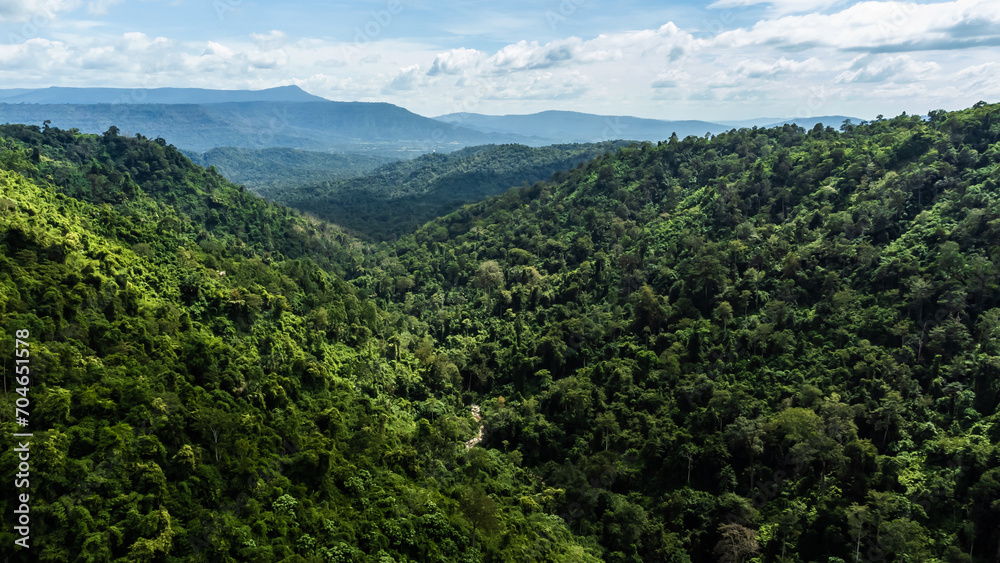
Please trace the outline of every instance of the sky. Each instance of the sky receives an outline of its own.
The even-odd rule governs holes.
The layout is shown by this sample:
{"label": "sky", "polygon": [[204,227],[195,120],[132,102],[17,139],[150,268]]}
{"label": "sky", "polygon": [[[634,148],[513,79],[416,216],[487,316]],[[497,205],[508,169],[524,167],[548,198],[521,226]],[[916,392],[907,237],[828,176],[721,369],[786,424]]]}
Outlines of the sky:
{"label": "sky", "polygon": [[183,87],[254,89],[293,85],[330,100],[391,102],[428,117],[457,112],[521,114],[554,109],[666,119],[730,120],[845,115],[864,119],[940,109],[953,110],[1000,98],[1000,0],[967,0],[923,2],[816,0],[718,0],[706,3],[641,0],[512,0],[488,5],[466,0],[356,0],[351,2],[232,0],[0,0],[0,88],[32,88],[52,86]]}

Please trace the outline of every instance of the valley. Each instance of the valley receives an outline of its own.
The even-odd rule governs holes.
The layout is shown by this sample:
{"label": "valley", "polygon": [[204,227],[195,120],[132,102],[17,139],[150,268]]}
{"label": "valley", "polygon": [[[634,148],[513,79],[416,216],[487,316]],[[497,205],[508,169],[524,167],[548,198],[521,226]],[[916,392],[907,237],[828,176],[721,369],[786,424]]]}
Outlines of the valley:
{"label": "valley", "polygon": [[[993,561],[1000,548],[1000,269],[1000,105],[981,103],[964,110],[866,121],[734,128],[659,139],[538,146],[535,132],[485,131],[447,123],[448,139],[419,145],[421,151],[471,142],[468,148],[399,160],[401,141],[418,139],[430,119],[380,106],[326,106],[335,102],[232,101],[198,105],[137,106],[135,110],[173,116],[189,141],[171,139],[171,129],[122,136],[127,122],[98,134],[68,123],[77,106],[4,104],[0,131],[0,337],[32,333],[32,556],[50,561],[678,561]],[[235,144],[240,115],[267,115],[269,103],[291,104],[287,146],[315,153]],[[15,474],[14,421],[4,418],[0,467]],[[380,144],[379,151],[332,153],[335,136],[356,149],[354,125]],[[113,105],[94,105],[86,123],[118,122]],[[396,112],[394,128],[379,129],[375,110]],[[18,395],[6,391],[0,402],[12,413]],[[53,112],[52,124],[36,123],[39,110]],[[12,544],[15,533],[5,526],[0,542]]]}

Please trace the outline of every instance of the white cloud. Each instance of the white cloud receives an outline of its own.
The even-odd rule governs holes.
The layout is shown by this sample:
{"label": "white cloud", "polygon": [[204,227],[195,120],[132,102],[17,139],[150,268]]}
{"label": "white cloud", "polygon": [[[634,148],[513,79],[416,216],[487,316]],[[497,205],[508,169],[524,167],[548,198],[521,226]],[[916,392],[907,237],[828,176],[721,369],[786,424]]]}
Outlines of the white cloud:
{"label": "white cloud", "polygon": [[[586,36],[550,36],[544,41],[506,41],[472,48],[382,36],[358,43],[350,33],[336,39],[291,37],[277,29],[233,37],[215,33],[212,41],[159,37],[132,31],[122,34],[102,33],[100,27],[70,25],[84,20],[61,17],[39,37],[18,39],[0,46],[0,84],[7,86],[88,85],[197,86],[213,88],[261,88],[292,83],[330,99],[394,102],[426,115],[465,111],[521,113],[555,108],[602,113],[626,113],[673,119],[693,117],[722,119],[765,114],[774,115],[852,113],[850,108],[880,105],[877,113],[893,114],[888,102],[915,112],[937,107],[961,107],[947,100],[994,99],[1000,87],[993,45],[1000,45],[1000,11],[995,0],[959,0],[929,4],[869,0],[842,8],[834,2],[807,0],[811,10],[829,6],[825,13],[796,13],[788,1],[719,0],[716,8],[760,4],[770,8],[757,23],[714,35],[668,22],[639,29]],[[10,0],[0,5],[0,22],[23,13],[44,5],[44,0]],[[81,0],[54,0],[63,12],[91,5]],[[910,109],[918,93],[928,106]]]}
{"label": "white cloud", "polygon": [[807,72],[820,71],[824,69],[823,65],[817,58],[809,58],[801,61],[782,57],[775,61],[769,61],[757,59],[751,60],[742,60],[734,65],[736,74],[745,79],[768,79],[772,80],[791,75],[800,75]]}
{"label": "white cloud", "polygon": [[672,61],[678,59],[688,49],[694,45],[694,39],[690,34],[681,30],[671,21],[655,29],[638,30],[609,34],[602,34],[591,40],[584,42],[581,48],[580,59],[584,61],[603,60],[613,60],[632,57],[644,57],[649,56],[666,58]]}
{"label": "white cloud", "polygon": [[1000,81],[1000,64],[993,62],[986,63],[967,67],[957,73],[957,77],[961,79],[976,82],[985,80],[989,80],[995,82]]}
{"label": "white cloud", "polygon": [[[40,38],[32,38],[23,43],[11,45],[0,44],[0,68],[11,73],[22,74],[26,70],[36,70],[40,73],[45,73],[64,64],[70,56],[70,52],[63,43]],[[11,80],[4,80],[7,84],[11,84]]]}
{"label": "white cloud", "polygon": [[723,32],[708,42],[713,46],[732,49],[750,47],[803,50],[813,48],[852,50],[892,50],[909,51],[951,48],[977,42],[990,44],[1000,42],[1000,13],[994,0],[958,0],[953,2],[918,4],[890,1],[874,1],[860,2],[833,14],[794,15],[762,20],[751,27]]}
{"label": "white cloud", "polygon": [[349,65],[348,61],[336,58],[325,59],[321,61],[317,61],[313,64],[316,66],[322,67],[339,68],[344,67]]}
{"label": "white cloud", "polygon": [[487,58],[485,53],[475,49],[459,48],[440,53],[436,56],[428,72],[429,75],[433,76],[441,74],[452,75],[459,74],[466,70],[470,70],[477,66]]}
{"label": "white cloud", "polygon": [[151,39],[143,33],[139,32],[127,32],[120,39],[114,43],[116,48],[121,51],[134,53],[140,51],[151,49],[161,50],[173,46],[175,43],[164,37],[158,37]]}
{"label": "white cloud", "polygon": [[246,53],[245,56],[247,61],[252,68],[261,69],[274,69],[287,64],[289,59],[287,53],[281,49],[266,51],[255,50]]}
{"label": "white cloud", "polygon": [[80,64],[83,69],[110,69],[120,65],[124,62],[117,54],[112,46],[91,47],[81,58]]}
{"label": "white cloud", "polygon": [[686,82],[691,76],[685,71],[675,69],[664,72],[657,75],[651,85],[654,88],[675,88]]}
{"label": "white cloud", "polygon": [[305,79],[297,79],[290,81],[306,91],[320,95],[329,99],[345,101],[370,100],[380,96],[381,85],[384,81],[380,79],[362,78],[351,76],[339,76],[322,73],[312,75]]}
{"label": "white cloud", "polygon": [[490,58],[488,62],[496,69],[503,71],[514,71],[547,68],[566,63],[572,60],[580,48],[582,43],[580,39],[574,37],[566,40],[556,41],[541,45],[536,42],[528,42],[523,40],[515,44],[507,45]]}
{"label": "white cloud", "polygon": [[231,58],[234,54],[233,50],[219,43],[212,41],[208,41],[201,55],[204,57],[206,56],[224,58]]}
{"label": "white cloud", "polygon": [[488,84],[482,93],[482,98],[489,100],[561,100],[578,98],[587,91],[589,79],[585,75],[578,73],[571,73],[567,75],[557,74],[550,71],[536,71],[517,77],[508,77]]}
{"label": "white cloud", "polygon": [[890,56],[880,55],[867,55],[858,57],[852,62],[851,67],[837,76],[835,81],[839,83],[871,83],[912,82],[925,78],[931,73],[941,70],[941,66],[933,62],[925,63],[913,60],[909,55]]}
{"label": "white cloud", "polygon": [[978,100],[987,100],[996,101],[997,94],[1000,90],[1000,64],[991,61],[981,64],[969,66],[959,71],[953,83],[957,91],[951,95],[961,95],[974,98]]}
{"label": "white cloud", "polygon": [[529,42],[524,40],[504,46],[491,55],[475,49],[460,48],[438,53],[428,72],[429,76],[457,75],[475,72],[485,76],[494,76],[548,69],[579,69],[586,66],[617,61],[636,62],[640,59],[649,59],[655,62],[675,61],[696,44],[691,34],[681,31],[674,23],[667,23],[658,28],[601,35],[586,41],[574,36],[541,44],[536,41]]}
{"label": "white cloud", "polygon": [[415,90],[422,82],[423,77],[419,65],[413,65],[401,69],[388,84],[383,87],[383,93],[390,93],[410,91]]}
{"label": "white cloud", "polygon": [[262,49],[271,49],[279,47],[285,44],[287,40],[287,36],[284,32],[277,30],[272,30],[265,34],[252,33],[250,36],[258,47]]}

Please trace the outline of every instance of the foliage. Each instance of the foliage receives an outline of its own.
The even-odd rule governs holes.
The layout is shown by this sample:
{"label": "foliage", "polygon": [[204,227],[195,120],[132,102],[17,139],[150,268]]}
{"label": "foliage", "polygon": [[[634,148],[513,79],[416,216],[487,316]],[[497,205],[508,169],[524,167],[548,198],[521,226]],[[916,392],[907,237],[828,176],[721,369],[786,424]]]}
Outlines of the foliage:
{"label": "foliage", "polygon": [[880,120],[843,127],[742,129],[715,136],[632,145],[558,176],[457,210],[378,250],[352,280],[398,318],[416,317],[426,326],[429,360],[455,370],[473,400],[485,405],[486,447],[500,449],[540,474],[572,531],[600,542],[605,561],[733,560],[788,561],[862,560],[989,561],[1000,543],[996,480],[1000,353],[998,334],[1000,239],[1000,106],[980,104],[970,110]]}
{"label": "foliage", "polygon": [[450,213],[464,204],[502,193],[511,187],[545,179],[628,143],[618,142],[555,145],[537,148],[512,144],[468,147],[451,153],[435,153],[385,165],[363,176],[340,180],[332,179],[315,185],[257,190],[264,197],[313,214],[358,234],[378,240],[390,240],[415,230],[420,225],[433,218]]}
{"label": "foliage", "polygon": [[361,176],[396,159],[388,157],[362,154],[313,152],[287,148],[250,149],[233,147],[220,147],[201,153],[183,151],[194,163],[207,168],[214,166],[219,173],[235,183],[242,184],[252,191],[267,198],[275,193],[280,193],[306,185]]}
{"label": "foliage", "polygon": [[[628,146],[553,177],[450,212],[389,244],[366,245],[325,224],[259,200],[186,160],[164,143],[8,125],[0,154],[0,326],[8,337],[20,328],[31,330],[38,480],[31,507],[43,559],[427,561],[993,561],[1000,541],[998,406],[1000,402],[1000,230],[1000,105],[978,104],[971,109],[806,131],[792,125]],[[5,422],[0,468],[13,475],[12,422]],[[478,429],[470,405],[482,412],[486,438],[475,448],[464,444]]]}
{"label": "foliage", "polygon": [[[0,331],[7,343],[18,330],[30,330],[31,530],[31,551],[3,549],[15,561],[506,561],[515,558],[505,546],[520,545],[536,560],[563,561],[570,552],[595,561],[596,548],[583,545],[549,509],[526,510],[520,499],[541,497],[546,488],[510,458],[463,444],[476,432],[452,382],[437,382],[437,365],[423,363],[399,338],[384,312],[335,274],[333,260],[351,260],[337,230],[256,198],[190,162],[166,144],[108,133],[100,137],[52,129],[5,126],[0,153]],[[20,429],[7,417],[0,440],[0,470],[14,476],[18,461],[12,434]],[[478,491],[491,501],[482,511],[469,506],[468,491]],[[13,412],[18,393],[10,387],[0,400],[6,412]],[[14,365],[11,346],[0,347],[1,364]],[[15,532],[9,526],[0,531],[0,542],[12,546]],[[13,497],[4,496],[0,510],[11,514]],[[545,545],[532,545],[526,538],[548,536]]]}

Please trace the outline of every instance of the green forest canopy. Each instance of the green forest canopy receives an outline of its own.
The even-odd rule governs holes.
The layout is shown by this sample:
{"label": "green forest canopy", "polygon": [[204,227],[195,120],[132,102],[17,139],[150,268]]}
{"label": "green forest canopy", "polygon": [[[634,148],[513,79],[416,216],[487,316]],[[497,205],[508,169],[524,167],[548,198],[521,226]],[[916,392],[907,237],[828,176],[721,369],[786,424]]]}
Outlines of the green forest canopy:
{"label": "green forest canopy", "polygon": [[599,143],[582,143],[532,147],[517,144],[491,145],[468,147],[449,153],[431,153],[409,160],[387,164],[369,173],[352,178],[330,179],[321,183],[278,186],[253,191],[266,198],[309,213],[338,225],[363,237],[375,240],[391,240],[410,232],[433,218],[450,213],[463,205],[503,193],[512,186],[528,185],[632,143],[625,141],[607,141]]}
{"label": "green forest canopy", "polygon": [[[428,379],[417,355],[388,339],[384,311],[330,271],[352,261],[339,231],[263,201],[190,162],[163,142],[8,126],[3,131],[0,178],[0,324],[4,341],[23,328],[32,334],[32,551],[11,553],[24,561],[369,561],[599,560],[597,544],[573,536],[564,522],[552,515],[563,493],[546,487],[501,451],[464,448],[476,428],[467,408]],[[14,420],[7,418],[0,448],[0,467],[15,474]],[[12,547],[15,533],[4,525],[0,542]],[[4,408],[13,413],[16,392],[3,395]],[[3,497],[3,514],[11,515],[10,498]]]}
{"label": "green forest canopy", "polygon": [[[860,126],[757,129],[625,147],[551,179],[463,207],[390,244],[366,245],[331,226],[260,200],[191,163],[164,142],[14,126],[2,129],[0,319],[5,339],[22,326],[31,328],[40,374],[32,384],[40,487],[32,507],[42,560],[121,560],[520,561],[994,561],[1000,545],[999,405],[1000,105],[978,104],[969,110],[881,119]],[[472,450],[462,443],[476,433],[470,404],[481,406],[488,435]],[[5,421],[0,467],[13,474],[13,423]]]}

